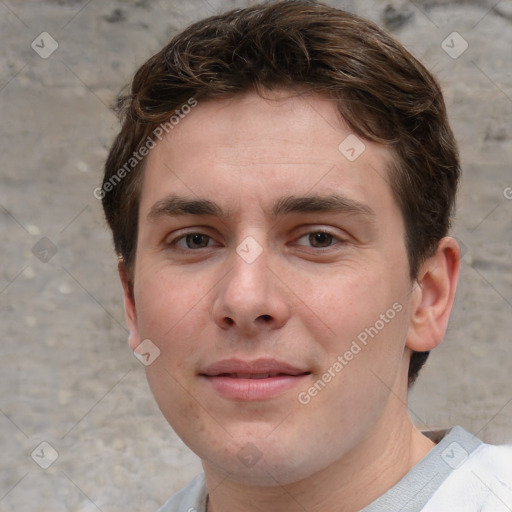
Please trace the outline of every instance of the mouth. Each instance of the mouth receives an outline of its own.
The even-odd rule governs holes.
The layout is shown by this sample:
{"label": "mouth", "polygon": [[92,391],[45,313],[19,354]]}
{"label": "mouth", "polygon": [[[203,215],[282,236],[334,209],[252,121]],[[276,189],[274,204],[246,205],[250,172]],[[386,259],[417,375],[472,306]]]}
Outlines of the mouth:
{"label": "mouth", "polygon": [[[290,376],[294,377],[302,374],[275,373],[246,374],[244,373],[223,373],[218,375],[212,375],[218,377],[225,377],[237,379],[265,379],[277,377]],[[310,372],[304,372],[305,374]]]}
{"label": "mouth", "polygon": [[311,372],[284,362],[271,359],[262,359],[251,361],[246,361],[235,359],[230,359],[217,362],[207,367],[199,374],[215,392],[226,398],[239,401],[266,400],[277,396],[298,386]]}

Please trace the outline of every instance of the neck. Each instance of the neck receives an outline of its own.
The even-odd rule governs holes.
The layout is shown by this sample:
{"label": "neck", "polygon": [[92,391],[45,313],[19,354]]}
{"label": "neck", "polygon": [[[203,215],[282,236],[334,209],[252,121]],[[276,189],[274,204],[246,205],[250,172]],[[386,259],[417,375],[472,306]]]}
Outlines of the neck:
{"label": "neck", "polygon": [[355,512],[365,507],[393,486],[418,462],[427,454],[434,445],[413,426],[406,412],[404,417],[398,422],[396,415],[393,422],[381,421],[357,447],[333,464],[299,482],[283,486],[278,485],[264,488],[241,484],[219,475],[209,466],[204,466],[208,489],[212,489],[209,499],[208,512],[226,512],[232,510],[243,512],[253,512],[263,510],[267,512],[303,512],[307,510],[311,512]]}

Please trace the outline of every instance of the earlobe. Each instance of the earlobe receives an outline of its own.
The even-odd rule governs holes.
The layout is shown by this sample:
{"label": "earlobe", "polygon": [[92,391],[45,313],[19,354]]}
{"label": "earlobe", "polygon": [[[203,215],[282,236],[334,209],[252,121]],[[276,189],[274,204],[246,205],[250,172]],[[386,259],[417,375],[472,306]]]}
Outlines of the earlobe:
{"label": "earlobe", "polygon": [[124,295],[124,306],[126,322],[129,329],[129,345],[132,350],[135,350],[140,343],[140,338],[138,330],[137,314],[133,292],[133,285],[129,277],[124,260],[121,258],[118,259],[118,272],[123,287]]}
{"label": "earlobe", "polygon": [[453,306],[460,269],[460,249],[456,240],[451,237],[446,237],[440,240],[435,254],[424,262],[419,271],[416,286],[413,292],[415,297],[411,314],[411,322],[407,338],[406,346],[412,350],[422,352],[431,350],[441,343],[445,335],[451,311]]}

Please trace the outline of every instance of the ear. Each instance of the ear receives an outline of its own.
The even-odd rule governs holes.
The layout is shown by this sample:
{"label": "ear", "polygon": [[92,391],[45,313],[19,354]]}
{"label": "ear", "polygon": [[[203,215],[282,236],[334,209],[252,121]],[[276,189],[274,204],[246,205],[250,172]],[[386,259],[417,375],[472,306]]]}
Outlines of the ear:
{"label": "ear", "polygon": [[133,284],[130,278],[123,258],[118,258],[118,272],[123,287],[124,295],[124,306],[126,321],[130,332],[129,335],[129,346],[134,351],[141,342],[138,330],[138,326],[136,309],[133,292]]}
{"label": "ear", "polygon": [[422,352],[431,350],[441,343],[445,335],[451,311],[453,306],[460,269],[460,249],[456,240],[451,237],[446,237],[440,240],[435,254],[424,262],[420,269],[413,293],[411,320],[406,345],[411,350]]}

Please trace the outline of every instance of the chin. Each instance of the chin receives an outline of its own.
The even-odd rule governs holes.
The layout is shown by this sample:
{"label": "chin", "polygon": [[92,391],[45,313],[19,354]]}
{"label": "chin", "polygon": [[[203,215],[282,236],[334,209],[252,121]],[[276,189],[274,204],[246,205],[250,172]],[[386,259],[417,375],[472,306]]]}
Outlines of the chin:
{"label": "chin", "polygon": [[243,439],[231,440],[226,445],[212,452],[210,444],[204,451],[197,446],[191,447],[202,460],[205,469],[209,466],[229,479],[245,485],[261,487],[274,487],[293,484],[309,477],[332,463],[332,453],[322,453],[310,447],[307,454],[303,447],[303,443],[296,441],[292,442],[290,437],[286,437],[286,443],[283,439],[255,438],[247,436]]}

